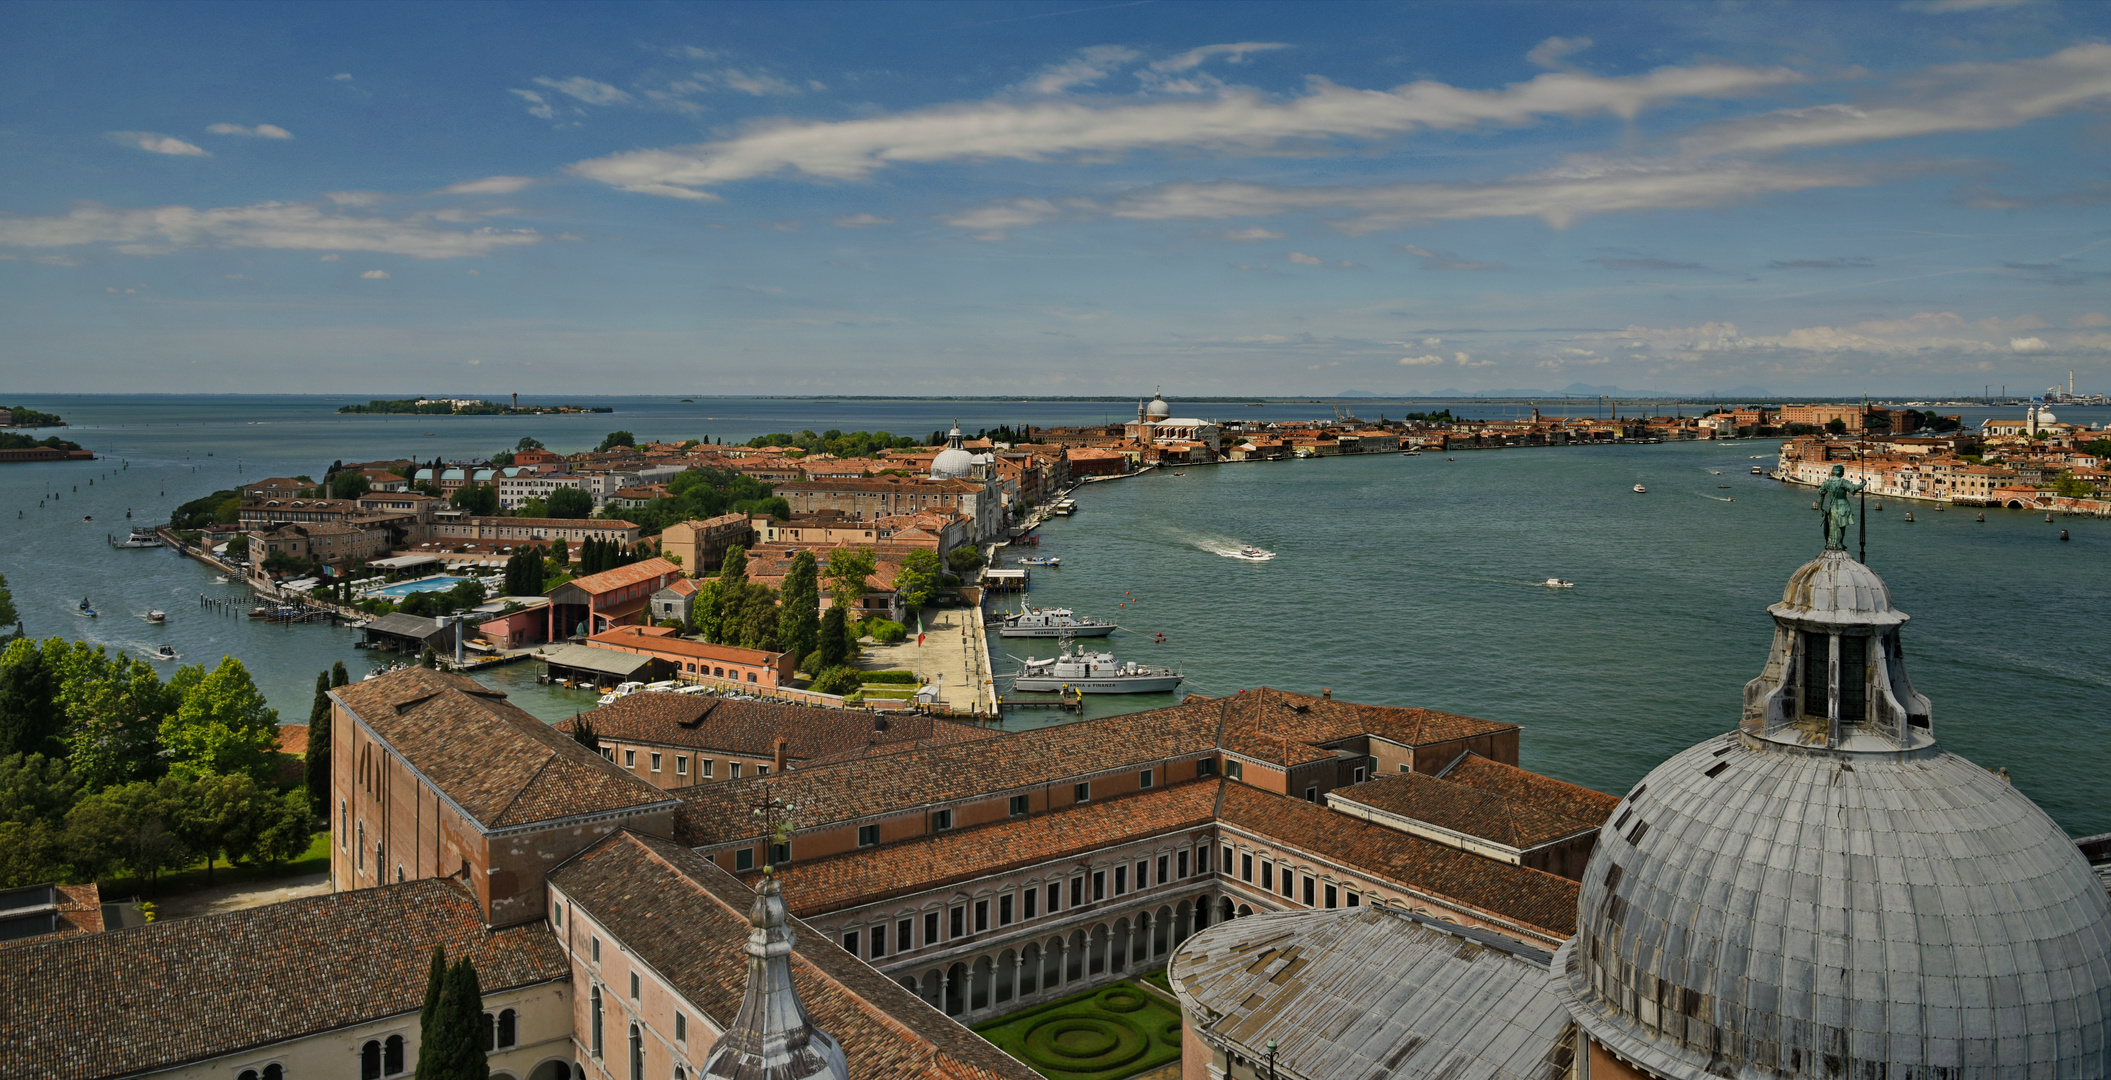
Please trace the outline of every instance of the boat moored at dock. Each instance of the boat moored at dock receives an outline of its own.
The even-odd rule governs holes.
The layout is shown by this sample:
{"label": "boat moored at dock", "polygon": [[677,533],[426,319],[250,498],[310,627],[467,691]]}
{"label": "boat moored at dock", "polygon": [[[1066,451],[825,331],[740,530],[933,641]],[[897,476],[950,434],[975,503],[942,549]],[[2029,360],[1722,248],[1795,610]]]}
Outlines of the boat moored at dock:
{"label": "boat moored at dock", "polygon": [[1066,636],[1097,637],[1110,635],[1117,627],[1110,621],[1075,615],[1070,608],[1043,609],[1030,607],[1021,612],[1005,614],[998,631],[1001,637],[1047,638]]}
{"label": "boat moored at dock", "polygon": [[1172,692],[1182,683],[1182,675],[1170,668],[1148,666],[1118,661],[1111,652],[1072,651],[1067,641],[1059,657],[1037,660],[1022,660],[1019,670],[1013,674],[1013,691],[1018,692],[1073,692],[1089,694]]}

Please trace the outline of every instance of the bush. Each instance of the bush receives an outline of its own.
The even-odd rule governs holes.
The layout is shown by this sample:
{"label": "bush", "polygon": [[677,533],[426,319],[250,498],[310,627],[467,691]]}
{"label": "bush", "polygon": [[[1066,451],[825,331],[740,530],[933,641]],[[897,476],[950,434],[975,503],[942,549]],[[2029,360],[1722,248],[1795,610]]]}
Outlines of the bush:
{"label": "bush", "polygon": [[865,684],[915,685],[919,682],[914,672],[894,670],[860,672],[861,681]]}
{"label": "bush", "polygon": [[863,636],[871,636],[875,641],[885,644],[897,643],[905,640],[907,633],[906,627],[899,623],[876,617],[866,619],[861,627]]}
{"label": "bush", "polygon": [[954,550],[947,555],[946,560],[947,566],[957,573],[965,574],[980,568],[986,563],[986,559],[976,547],[964,546]]}
{"label": "bush", "polygon": [[814,692],[835,695],[847,695],[857,690],[861,684],[861,674],[854,669],[840,665],[829,669],[821,674],[810,687]]}

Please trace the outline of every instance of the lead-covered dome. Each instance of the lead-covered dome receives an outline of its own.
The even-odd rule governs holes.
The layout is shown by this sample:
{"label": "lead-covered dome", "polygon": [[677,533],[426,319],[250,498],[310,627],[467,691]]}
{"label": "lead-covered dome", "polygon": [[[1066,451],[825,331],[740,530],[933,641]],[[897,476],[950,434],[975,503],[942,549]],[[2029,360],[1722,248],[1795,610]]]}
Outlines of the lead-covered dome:
{"label": "lead-covered dome", "polygon": [[947,448],[939,452],[934,458],[930,474],[932,479],[966,479],[972,476],[976,464],[974,455],[962,447],[963,434],[956,422],[948,434]]}
{"label": "lead-covered dome", "polygon": [[1552,982],[1585,1033],[1605,1049],[1654,1075],[1677,1077],[2111,1077],[2111,903],[2068,835],[2005,780],[1935,744],[1924,699],[1905,680],[1897,638],[1902,621],[1879,577],[1837,551],[1800,568],[1775,616],[1778,638],[1766,672],[1747,689],[1745,724],[1665,761],[1631,792],[1602,830],[1579,892],[1578,934],[1557,953]]}

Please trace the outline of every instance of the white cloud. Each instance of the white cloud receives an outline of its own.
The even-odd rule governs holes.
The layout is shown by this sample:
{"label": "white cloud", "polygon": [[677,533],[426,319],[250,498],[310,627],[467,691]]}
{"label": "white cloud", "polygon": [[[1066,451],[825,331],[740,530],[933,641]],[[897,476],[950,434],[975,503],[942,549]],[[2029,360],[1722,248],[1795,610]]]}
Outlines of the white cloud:
{"label": "white cloud", "polygon": [[1592,39],[1585,37],[1568,38],[1553,36],[1544,40],[1527,53],[1527,60],[1540,67],[1555,68],[1562,67],[1561,60],[1570,54],[1592,47]]}
{"label": "white cloud", "polygon": [[1289,48],[1288,44],[1265,42],[1242,42],[1202,46],[1153,63],[1150,69],[1162,72],[1177,72],[1190,70],[1214,58],[1221,57],[1234,64],[1243,63],[1250,54]]}
{"label": "white cloud", "polygon": [[354,77],[349,73],[337,73],[331,77],[333,81],[349,81]]}
{"label": "white cloud", "polygon": [[1428,354],[1420,356],[1402,357],[1398,363],[1407,366],[1439,366],[1447,362],[1443,356],[1432,354]]}
{"label": "white cloud", "polygon": [[360,273],[360,278],[366,280],[386,280],[391,277],[386,271],[378,270],[370,270]]}
{"label": "white cloud", "polygon": [[2111,316],[2093,312],[2084,314],[2073,319],[2073,326],[2080,328],[2097,328],[2111,326]]}
{"label": "white cloud", "polygon": [[1324,260],[1316,257],[1293,251],[1288,256],[1288,260],[1294,264],[1312,266],[1324,265]]}
{"label": "white cloud", "polygon": [[323,262],[336,262],[341,260],[341,255],[334,253],[329,253],[319,257],[318,261]]}
{"label": "white cloud", "polygon": [[790,171],[831,180],[860,179],[893,164],[996,159],[1036,161],[1069,154],[1104,155],[1151,148],[1182,148],[1223,152],[1275,151],[1290,143],[1391,137],[1425,129],[1463,130],[1488,125],[1515,126],[1550,117],[1614,116],[1629,120],[1646,109],[1671,100],[1736,96],[1801,80],[1788,69],[1713,65],[1662,68],[1647,74],[1614,78],[1552,72],[1497,90],[1467,90],[1425,80],[1390,91],[1361,91],[1314,78],[1307,93],[1284,102],[1244,89],[1201,100],[1092,105],[1067,101],[970,103],[846,121],[788,121],[756,128],[725,140],[686,147],[625,152],[573,164],[573,173],[627,190],[666,194]]}
{"label": "white cloud", "polygon": [[2052,351],[2052,347],[2041,338],[2034,336],[2010,339],[2009,347],[2012,352],[2021,353],[2042,353]]}
{"label": "white cloud", "polygon": [[752,72],[728,68],[716,73],[717,78],[730,89],[753,96],[785,95],[801,93],[801,88],[773,75],[758,71]]}
{"label": "white cloud", "polygon": [[1131,48],[1115,45],[1100,45],[1084,48],[1073,58],[1060,64],[1050,66],[1026,82],[1020,89],[1033,93],[1047,95],[1062,93],[1073,87],[1096,83],[1120,68],[1140,58],[1141,54]]}
{"label": "white cloud", "polygon": [[1602,340],[1691,360],[1711,354],[1766,354],[1824,356],[1851,354],[1921,361],[1950,357],[1996,358],[2010,354],[2048,352],[2064,345],[2065,351],[2101,351],[2110,343],[2073,335],[2050,341],[2039,336],[2013,337],[2014,330],[2045,328],[2045,321],[2035,315],[1969,320],[1954,312],[1921,312],[1904,318],[1867,320],[1849,325],[1797,327],[1773,334],[1746,335],[1732,322],[1709,322],[1685,328],[1628,327],[1616,333],[1582,335],[1583,340]]}
{"label": "white cloud", "polygon": [[980,240],[1004,240],[1010,229],[1037,224],[1060,215],[1063,210],[1048,200],[1032,198],[1021,198],[990,204],[945,219],[947,224],[976,231]]}
{"label": "white cloud", "polygon": [[555,114],[554,109],[541,94],[534,91],[517,89],[509,89],[509,93],[516,95],[530,103],[527,111],[530,115],[546,120],[554,120]]}
{"label": "white cloud", "polygon": [[56,248],[104,244],[123,254],[154,255],[189,249],[257,248],[287,250],[374,252],[432,259],[487,255],[503,248],[538,243],[544,238],[532,229],[451,228],[425,212],[393,217],[347,210],[316,203],[265,202],[246,206],[202,209],[183,206],[118,208],[96,205],[79,206],[62,215],[25,216],[0,213],[0,248]]}
{"label": "white cloud", "polygon": [[[575,76],[560,80],[538,76],[533,82],[548,89],[556,91],[588,104],[599,105],[610,105],[623,103],[632,99],[630,94],[609,84],[580,76]],[[528,92],[514,91],[523,94]]]}
{"label": "white cloud", "polygon": [[1913,10],[1934,13],[1950,13],[1998,9],[2019,6],[2033,0],[1920,0],[1916,2],[1909,1],[1900,5],[1902,10]]}
{"label": "white cloud", "polygon": [[1242,64],[1250,54],[1289,47],[1281,43],[1244,42],[1203,46],[1154,62],[1138,74],[1139,81],[1147,92],[1190,94],[1215,94],[1224,92],[1229,87],[1223,80],[1199,69],[1203,64],[1220,57],[1233,64]]}
{"label": "white cloud", "polygon": [[33,257],[32,261],[41,265],[64,267],[76,267],[81,265],[86,261],[82,258],[53,255]]}
{"label": "white cloud", "polygon": [[864,228],[892,224],[894,219],[881,217],[867,213],[836,217],[831,223],[839,227],[848,228]]}
{"label": "white cloud", "polygon": [[1449,252],[1439,252],[1411,244],[1399,244],[1396,249],[1422,260],[1423,269],[1451,271],[1471,271],[1501,269],[1501,264],[1461,259]]}
{"label": "white cloud", "polygon": [[1239,230],[1229,230],[1225,232],[1224,237],[1229,240],[1246,242],[1281,239],[1287,234],[1263,228],[1255,227]]}
{"label": "white cloud", "polygon": [[210,156],[209,152],[195,145],[173,137],[146,132],[117,131],[109,133],[111,137],[119,141],[153,153],[177,156]]}
{"label": "white cloud", "polygon": [[481,179],[461,182],[438,189],[436,194],[477,195],[498,195],[518,193],[537,182],[532,178],[513,176],[493,176]]}
{"label": "white cloud", "polygon": [[214,123],[205,130],[214,134],[244,136],[274,139],[293,139],[292,134],[284,128],[271,124],[259,124],[253,127],[247,127],[231,123]]}

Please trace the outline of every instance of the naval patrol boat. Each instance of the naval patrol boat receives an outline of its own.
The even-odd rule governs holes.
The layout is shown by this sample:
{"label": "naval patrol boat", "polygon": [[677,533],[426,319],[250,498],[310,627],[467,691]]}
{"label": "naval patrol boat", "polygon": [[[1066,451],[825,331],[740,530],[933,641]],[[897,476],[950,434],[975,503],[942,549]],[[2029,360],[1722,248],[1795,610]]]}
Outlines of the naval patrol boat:
{"label": "naval patrol boat", "polygon": [[1067,635],[1077,637],[1098,637],[1110,635],[1117,627],[1113,622],[1089,617],[1076,616],[1071,609],[1063,608],[1044,609],[1028,607],[1024,611],[1004,614],[999,630],[1000,637],[1050,638]]}

